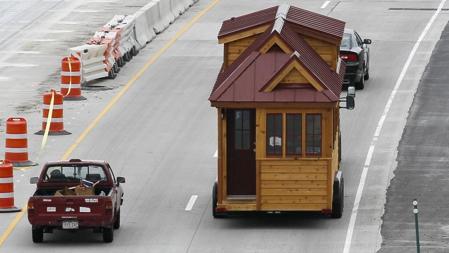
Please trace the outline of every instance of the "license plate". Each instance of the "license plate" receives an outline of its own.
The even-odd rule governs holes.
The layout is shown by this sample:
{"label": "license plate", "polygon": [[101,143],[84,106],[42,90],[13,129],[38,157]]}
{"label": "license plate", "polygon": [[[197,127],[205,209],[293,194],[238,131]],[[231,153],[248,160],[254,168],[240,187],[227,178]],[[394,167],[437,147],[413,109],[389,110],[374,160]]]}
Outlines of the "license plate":
{"label": "license plate", "polygon": [[63,229],[78,229],[79,227],[78,221],[63,221],[62,226]]}

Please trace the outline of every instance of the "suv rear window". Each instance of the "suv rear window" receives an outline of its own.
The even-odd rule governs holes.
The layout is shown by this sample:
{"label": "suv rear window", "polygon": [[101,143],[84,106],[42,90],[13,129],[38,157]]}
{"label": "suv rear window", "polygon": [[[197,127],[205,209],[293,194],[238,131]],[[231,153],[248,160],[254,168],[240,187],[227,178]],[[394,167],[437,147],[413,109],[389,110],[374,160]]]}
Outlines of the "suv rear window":
{"label": "suv rear window", "polygon": [[51,166],[47,168],[46,175],[44,181],[50,182],[61,181],[77,181],[86,180],[94,183],[98,181],[107,180],[106,175],[102,166],[94,165],[62,165],[60,166]]}

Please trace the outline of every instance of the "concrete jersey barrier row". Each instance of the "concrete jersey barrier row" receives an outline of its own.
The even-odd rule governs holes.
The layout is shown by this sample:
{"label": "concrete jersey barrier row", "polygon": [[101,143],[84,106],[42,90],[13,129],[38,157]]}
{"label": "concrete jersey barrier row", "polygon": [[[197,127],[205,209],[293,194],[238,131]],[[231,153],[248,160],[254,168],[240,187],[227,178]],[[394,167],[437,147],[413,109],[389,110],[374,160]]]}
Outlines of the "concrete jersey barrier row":
{"label": "concrete jersey barrier row", "polygon": [[132,15],[116,15],[98,31],[93,36],[85,45],[80,46],[69,49],[69,54],[79,57],[81,64],[82,84],[100,78],[109,77],[114,78],[120,67],[123,66],[125,61],[129,61],[138,51],[144,47],[156,37],[156,35],[165,30],[178,16],[183,14],[186,10],[198,0],[152,0]]}

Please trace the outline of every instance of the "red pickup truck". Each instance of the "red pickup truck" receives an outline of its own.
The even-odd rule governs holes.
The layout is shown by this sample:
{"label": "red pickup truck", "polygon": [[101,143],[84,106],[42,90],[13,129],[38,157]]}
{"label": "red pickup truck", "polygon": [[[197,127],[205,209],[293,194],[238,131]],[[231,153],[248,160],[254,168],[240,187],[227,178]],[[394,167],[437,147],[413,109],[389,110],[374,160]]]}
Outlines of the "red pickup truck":
{"label": "red pickup truck", "polygon": [[109,164],[104,161],[83,161],[79,159],[72,159],[68,161],[50,162],[45,164],[39,177],[34,177],[30,179],[30,183],[37,184],[37,188],[35,192],[28,202],[28,219],[32,226],[32,236],[33,242],[38,243],[43,242],[43,233],[52,233],[54,229],[74,230],[81,229],[92,229],[96,232],[102,232],[104,242],[112,242],[114,229],[120,228],[120,207],[123,203],[123,191],[120,184],[125,182],[125,178],[121,177],[116,178]]}

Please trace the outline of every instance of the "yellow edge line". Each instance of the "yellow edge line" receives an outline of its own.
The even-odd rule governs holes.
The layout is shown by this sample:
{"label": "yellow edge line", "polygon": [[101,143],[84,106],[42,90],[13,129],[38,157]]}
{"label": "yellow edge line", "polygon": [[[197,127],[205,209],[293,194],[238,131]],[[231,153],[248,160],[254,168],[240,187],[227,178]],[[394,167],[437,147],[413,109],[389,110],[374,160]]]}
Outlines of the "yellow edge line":
{"label": "yellow edge line", "polygon": [[[177,40],[193,26],[196,22],[216,5],[221,0],[214,0],[204,9],[193,18],[172,37],[161,49],[157,51],[155,55],[149,59],[146,63],[125,85],[111,100],[108,104],[80,135],[76,140],[67,150],[64,154],[61,160],[67,160],[68,158],[73,152],[77,147],[96,126],[100,121],[111,109],[127,91],[145,72],[148,68],[158,60]],[[25,204],[21,211],[16,215],[0,238],[0,248],[8,238],[23,216],[27,208],[27,204]]]}

